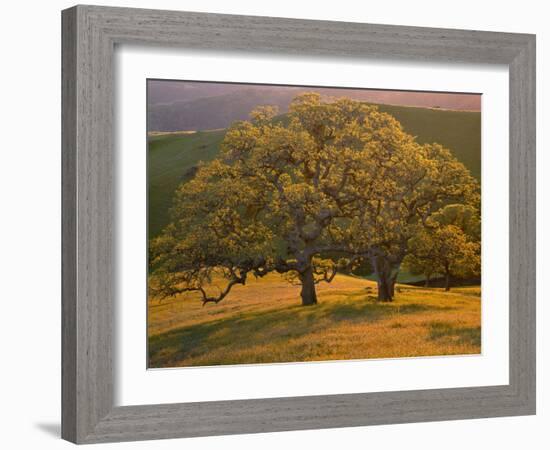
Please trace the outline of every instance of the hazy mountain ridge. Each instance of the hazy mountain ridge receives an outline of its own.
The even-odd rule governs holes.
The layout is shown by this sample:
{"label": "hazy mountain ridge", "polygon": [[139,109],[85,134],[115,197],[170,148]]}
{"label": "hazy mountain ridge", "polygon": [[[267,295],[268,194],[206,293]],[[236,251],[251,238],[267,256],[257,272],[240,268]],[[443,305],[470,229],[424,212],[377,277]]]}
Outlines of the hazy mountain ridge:
{"label": "hazy mountain ridge", "polygon": [[166,80],[154,80],[148,80],[148,105],[169,104],[177,102],[186,102],[204,98],[218,96],[234,92],[250,89],[250,85],[240,84],[229,85],[225,83],[195,82],[190,81]]}
{"label": "hazy mountain ridge", "polygon": [[289,103],[297,93],[293,91],[280,92],[275,89],[266,91],[262,90],[248,89],[217,96],[200,98],[195,100],[153,105],[148,107],[148,131],[178,131],[215,129],[228,127],[234,121],[248,119],[250,112],[259,105],[274,105],[279,107],[280,112],[287,112]]}
{"label": "hazy mountain ridge", "polygon": [[[288,107],[293,98],[300,93],[318,90],[310,87],[259,87],[245,86],[233,86],[234,91],[224,94],[195,98],[188,100],[154,104],[150,99],[147,113],[148,119],[148,131],[179,131],[202,130],[225,128],[235,121],[248,119],[250,111],[259,105],[274,105],[278,107],[280,112],[284,113],[288,111]],[[421,92],[406,92],[400,103],[396,103],[399,99],[399,93],[386,91],[358,90],[351,91],[335,88],[323,88],[321,91],[324,97],[341,97],[348,96],[354,99],[378,104],[382,107],[387,104],[424,108],[431,108],[450,109],[460,111],[476,110],[476,103],[471,96],[465,96],[457,100],[456,94],[438,94],[437,100]],[[207,92],[199,89],[201,94]]]}

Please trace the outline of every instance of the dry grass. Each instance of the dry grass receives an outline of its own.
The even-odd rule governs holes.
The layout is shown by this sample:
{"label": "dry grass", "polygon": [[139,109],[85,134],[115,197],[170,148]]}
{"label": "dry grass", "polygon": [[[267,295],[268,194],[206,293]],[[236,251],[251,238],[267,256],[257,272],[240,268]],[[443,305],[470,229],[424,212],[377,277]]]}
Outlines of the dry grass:
{"label": "dry grass", "polygon": [[391,303],[377,303],[375,297],[375,283],[339,274],[331,284],[318,284],[318,306],[300,307],[299,287],[290,285],[275,273],[260,280],[252,280],[245,286],[236,286],[230,295],[218,305],[209,304],[204,307],[194,295],[183,295],[161,302],[154,299],[150,300],[148,313],[149,355],[149,368],[170,367],[354,359],[464,354],[479,354],[481,347],[480,287],[462,288],[446,293],[442,289],[399,286],[395,301]]}

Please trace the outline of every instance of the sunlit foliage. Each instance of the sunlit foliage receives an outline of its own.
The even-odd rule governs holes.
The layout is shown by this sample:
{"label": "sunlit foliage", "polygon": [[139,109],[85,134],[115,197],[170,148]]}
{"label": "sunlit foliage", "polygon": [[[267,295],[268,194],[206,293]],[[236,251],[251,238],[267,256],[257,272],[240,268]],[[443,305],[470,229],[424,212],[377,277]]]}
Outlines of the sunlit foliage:
{"label": "sunlit foliage", "polygon": [[423,274],[428,282],[433,275],[438,274],[445,276],[445,289],[450,290],[450,277],[464,278],[469,277],[476,277],[480,275],[481,268],[480,249],[480,235],[481,231],[479,215],[474,207],[457,204],[447,206],[431,217],[424,228],[409,240],[408,254],[403,262],[411,273]]}
{"label": "sunlit foliage", "polygon": [[[302,305],[317,304],[315,284],[320,281],[330,282],[338,271],[347,271],[368,260],[378,277],[379,300],[391,300],[396,274],[408,250],[409,239],[423,231],[429,219],[447,204],[461,202],[474,205],[479,203],[478,186],[465,167],[452,156],[449,150],[437,144],[419,145],[391,115],[377,111],[377,107],[346,99],[323,102],[318,94],[310,93],[296,97],[286,118],[277,118],[275,107],[261,107],[252,112],[250,121],[236,122],[227,132],[218,159],[200,166],[193,179],[181,185],[175,196],[171,224],[152,242],[150,263],[153,273],[150,284],[153,295],[164,297],[184,292],[197,292],[204,303],[221,301],[229,294],[233,286],[246,283],[248,276],[262,277],[271,272],[285,273],[290,281],[301,284]],[[220,289],[212,289],[213,278],[226,280]]]}

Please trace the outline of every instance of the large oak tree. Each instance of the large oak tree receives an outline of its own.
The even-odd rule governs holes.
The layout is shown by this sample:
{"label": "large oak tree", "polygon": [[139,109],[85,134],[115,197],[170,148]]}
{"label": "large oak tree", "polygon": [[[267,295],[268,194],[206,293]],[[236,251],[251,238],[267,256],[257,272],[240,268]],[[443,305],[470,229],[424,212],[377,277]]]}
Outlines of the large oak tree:
{"label": "large oak tree", "polygon": [[413,136],[406,133],[396,119],[373,106],[347,99],[322,102],[319,94],[309,93],[296,97],[287,116],[277,117],[274,107],[260,107],[252,113],[250,121],[237,122],[227,132],[218,159],[200,166],[194,178],[180,187],[175,196],[171,223],[151,245],[152,288],[154,295],[165,296],[189,291],[197,292],[204,303],[222,301],[236,284],[245,284],[249,276],[261,277],[271,272],[287,274],[301,284],[302,305],[317,304],[315,284],[322,281],[330,282],[339,270],[345,270],[366,259],[374,266],[379,282],[379,299],[390,300],[395,273],[405,254],[408,240],[431,215],[448,201],[473,196],[477,187],[465,167],[440,145],[419,145]]}

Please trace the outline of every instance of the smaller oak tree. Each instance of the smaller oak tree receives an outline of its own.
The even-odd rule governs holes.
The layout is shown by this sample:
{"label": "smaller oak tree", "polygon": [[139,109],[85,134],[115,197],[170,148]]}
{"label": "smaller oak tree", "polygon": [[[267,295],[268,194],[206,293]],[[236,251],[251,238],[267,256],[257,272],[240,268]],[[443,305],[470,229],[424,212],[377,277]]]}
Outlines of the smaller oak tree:
{"label": "smaller oak tree", "polygon": [[470,206],[458,204],[452,204],[443,208],[431,217],[426,226],[410,239],[408,245],[408,253],[404,260],[404,264],[412,274],[421,274],[425,276],[427,286],[432,275],[439,274],[444,276],[444,282],[445,290],[450,290],[450,277],[462,278],[479,275],[481,267],[480,260],[480,221],[476,209]]}

